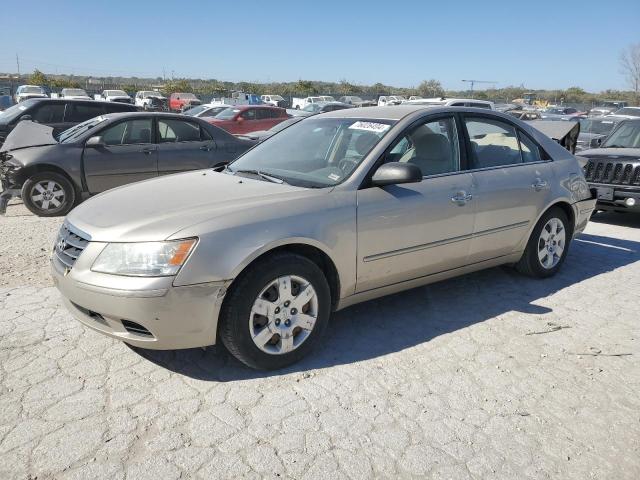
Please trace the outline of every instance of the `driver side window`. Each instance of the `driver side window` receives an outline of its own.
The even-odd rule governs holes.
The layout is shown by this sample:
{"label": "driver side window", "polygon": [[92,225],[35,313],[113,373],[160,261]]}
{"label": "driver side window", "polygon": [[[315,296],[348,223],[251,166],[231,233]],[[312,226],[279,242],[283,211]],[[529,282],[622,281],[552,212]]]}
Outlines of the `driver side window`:
{"label": "driver side window", "polygon": [[385,162],[413,163],[421,169],[423,176],[435,175],[459,171],[460,167],[458,138],[455,121],[452,116],[422,123],[411,129],[398,140],[385,158]]}

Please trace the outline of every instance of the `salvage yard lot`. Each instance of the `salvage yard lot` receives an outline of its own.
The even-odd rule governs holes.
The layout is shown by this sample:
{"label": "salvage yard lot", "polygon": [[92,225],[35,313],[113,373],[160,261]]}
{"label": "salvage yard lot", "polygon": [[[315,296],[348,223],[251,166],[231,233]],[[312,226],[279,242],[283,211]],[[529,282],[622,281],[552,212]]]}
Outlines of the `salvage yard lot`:
{"label": "salvage yard lot", "polygon": [[358,478],[388,477],[467,478],[597,478],[640,479],[640,218],[601,214],[572,245],[566,263],[557,276],[543,281],[526,278],[506,269],[492,269],[362,304],[334,314],[327,337],[318,352],[286,370],[269,373],[250,371],[219,348],[166,352],[140,352],[83,327],[67,313],[49,279],[48,255],[61,219],[36,218],[14,202],[0,225],[0,478],[227,478],[231,477]]}

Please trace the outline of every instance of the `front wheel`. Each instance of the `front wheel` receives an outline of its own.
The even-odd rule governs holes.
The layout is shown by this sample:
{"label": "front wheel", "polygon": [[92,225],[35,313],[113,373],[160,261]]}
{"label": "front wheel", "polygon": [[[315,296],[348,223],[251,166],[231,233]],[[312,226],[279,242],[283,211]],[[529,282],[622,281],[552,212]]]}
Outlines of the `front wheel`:
{"label": "front wheel", "polygon": [[533,277],[544,278],[555,275],[560,268],[567,255],[572,233],[569,224],[567,216],[561,208],[554,207],[544,214],[534,228],[524,253],[522,257],[516,265],[517,270],[522,273]]}
{"label": "front wheel", "polygon": [[21,196],[26,207],[33,213],[38,216],[45,217],[64,216],[72,209],[75,203],[75,190],[71,182],[63,175],[53,172],[42,172],[29,177],[23,184]]}
{"label": "front wheel", "polygon": [[330,314],[331,296],[327,281],[321,269],[306,257],[287,253],[279,253],[258,262],[236,280],[225,300],[220,316],[220,338],[228,350],[237,358],[251,368],[271,370],[282,368],[298,361],[310,352],[320,340],[326,328]]}

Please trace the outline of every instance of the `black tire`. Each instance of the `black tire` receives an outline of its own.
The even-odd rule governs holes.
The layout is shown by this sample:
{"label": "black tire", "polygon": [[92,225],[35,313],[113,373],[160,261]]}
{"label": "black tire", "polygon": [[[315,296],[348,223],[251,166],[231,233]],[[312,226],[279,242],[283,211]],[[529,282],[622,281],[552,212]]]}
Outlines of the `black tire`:
{"label": "black tire", "polygon": [[[300,255],[288,253],[276,253],[258,262],[250,267],[237,278],[227,294],[222,307],[219,320],[219,337],[232,355],[251,368],[262,370],[271,370],[283,368],[298,361],[308,354],[320,341],[326,329],[331,311],[331,296],[329,286],[323,272],[315,263]],[[314,287],[318,300],[317,320],[305,341],[289,353],[277,354],[269,354],[258,348],[252,339],[249,324],[253,303],[263,289],[271,282],[279,277],[293,275],[306,279]]]}
{"label": "black tire", "polygon": [[[558,207],[552,207],[539,220],[532,232],[523,255],[516,265],[516,269],[521,273],[536,278],[546,278],[555,275],[561,267],[567,256],[571,240],[572,233],[572,228],[564,211]],[[557,263],[552,268],[545,268],[538,256],[540,241],[540,237],[542,230],[552,218],[558,219],[562,223],[565,233],[565,244],[561,255]]]}
{"label": "black tire", "polygon": [[[65,176],[55,172],[40,172],[29,177],[22,185],[21,195],[23,202],[28,209],[37,216],[46,217],[64,216],[73,208],[76,202],[76,192],[70,180]],[[37,197],[42,193],[37,190],[37,185],[52,182],[60,188],[54,188],[55,200],[61,204],[57,206],[51,201],[47,204]],[[62,195],[57,194],[62,190]]]}

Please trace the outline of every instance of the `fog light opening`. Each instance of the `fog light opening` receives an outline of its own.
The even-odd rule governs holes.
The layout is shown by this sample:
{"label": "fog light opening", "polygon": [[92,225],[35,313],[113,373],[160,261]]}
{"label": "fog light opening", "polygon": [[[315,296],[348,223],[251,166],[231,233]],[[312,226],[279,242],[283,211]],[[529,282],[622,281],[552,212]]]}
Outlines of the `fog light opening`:
{"label": "fog light opening", "polygon": [[626,198],[624,202],[627,207],[633,207],[636,203],[636,199],[634,198]]}

